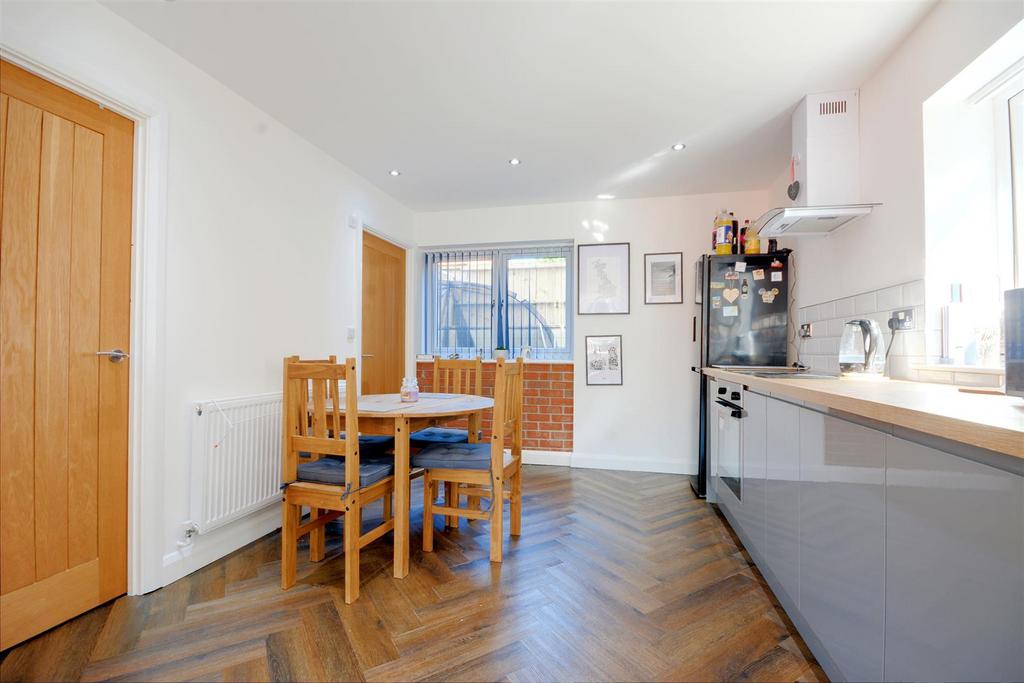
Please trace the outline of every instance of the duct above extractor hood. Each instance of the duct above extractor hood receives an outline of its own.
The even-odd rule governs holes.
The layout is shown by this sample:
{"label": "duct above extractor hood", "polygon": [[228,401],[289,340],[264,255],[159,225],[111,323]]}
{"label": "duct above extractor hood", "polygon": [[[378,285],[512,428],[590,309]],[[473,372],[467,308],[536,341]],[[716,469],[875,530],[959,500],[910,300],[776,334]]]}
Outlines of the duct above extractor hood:
{"label": "duct above extractor hood", "polygon": [[792,134],[791,183],[788,189],[788,205],[769,210],[757,220],[754,227],[760,237],[799,236],[825,236],[868,213],[879,204],[860,201],[859,91],[854,90],[805,96],[792,116]]}

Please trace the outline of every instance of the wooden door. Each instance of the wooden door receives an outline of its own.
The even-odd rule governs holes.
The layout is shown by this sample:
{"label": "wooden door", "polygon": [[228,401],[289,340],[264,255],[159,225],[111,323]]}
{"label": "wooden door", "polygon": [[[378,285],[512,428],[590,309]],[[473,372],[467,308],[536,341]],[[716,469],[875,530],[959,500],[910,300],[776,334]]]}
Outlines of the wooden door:
{"label": "wooden door", "polygon": [[129,348],[132,175],[134,123],[4,61],[0,65],[0,650],[11,646],[127,591],[127,449],[129,360],[111,361],[112,356],[98,356],[96,351]]}
{"label": "wooden door", "polygon": [[368,232],[363,232],[362,340],[362,393],[397,393],[400,389],[405,363],[405,250]]}

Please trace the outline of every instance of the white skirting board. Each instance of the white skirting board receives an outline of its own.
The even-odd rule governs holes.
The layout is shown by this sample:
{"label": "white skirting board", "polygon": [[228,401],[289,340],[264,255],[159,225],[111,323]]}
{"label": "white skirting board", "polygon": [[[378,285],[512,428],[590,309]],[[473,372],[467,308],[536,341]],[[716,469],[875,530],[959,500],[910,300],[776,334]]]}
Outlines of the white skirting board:
{"label": "white skirting board", "polygon": [[570,452],[523,450],[523,463],[529,465],[549,465],[582,468],[678,474],[696,474],[696,463],[689,463],[672,460],[654,459],[601,454],[585,454]]}
{"label": "white skirting board", "polygon": [[571,466],[571,461],[572,453],[563,451],[555,451],[523,450],[523,464],[532,465]]}
{"label": "white skirting board", "polygon": [[696,464],[672,460],[649,458],[640,458],[614,455],[573,453],[571,459],[571,467],[580,468],[600,469],[675,474],[695,474],[697,469]]}

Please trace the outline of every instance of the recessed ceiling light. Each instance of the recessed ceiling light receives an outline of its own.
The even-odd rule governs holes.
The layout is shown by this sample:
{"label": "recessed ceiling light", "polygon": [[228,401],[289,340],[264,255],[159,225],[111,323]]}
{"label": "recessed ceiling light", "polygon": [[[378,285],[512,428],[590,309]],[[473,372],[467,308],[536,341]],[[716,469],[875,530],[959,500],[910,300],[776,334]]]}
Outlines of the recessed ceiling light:
{"label": "recessed ceiling light", "polygon": [[615,195],[613,194],[599,194],[595,197],[600,200],[606,200],[615,199]]}
{"label": "recessed ceiling light", "polygon": [[519,158],[512,158],[507,162],[511,165],[515,166],[520,165],[521,162]]}
{"label": "recessed ceiling light", "polygon": [[677,143],[673,145],[672,146],[671,150],[676,151],[680,151],[684,149],[685,149],[686,145],[682,143]]}
{"label": "recessed ceiling light", "polygon": [[394,170],[389,171],[389,175],[393,177],[396,177],[401,175],[400,171],[396,169],[392,169]]}

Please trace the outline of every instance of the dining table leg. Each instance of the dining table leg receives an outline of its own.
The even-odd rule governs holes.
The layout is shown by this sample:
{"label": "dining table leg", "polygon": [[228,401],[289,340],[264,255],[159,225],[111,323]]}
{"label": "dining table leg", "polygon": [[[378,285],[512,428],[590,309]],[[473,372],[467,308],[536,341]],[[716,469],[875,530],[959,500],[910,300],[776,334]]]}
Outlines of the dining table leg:
{"label": "dining table leg", "polygon": [[394,518],[394,544],[393,577],[404,578],[409,573],[410,479],[410,424],[408,418],[396,418],[394,428],[395,477],[393,514]]}

